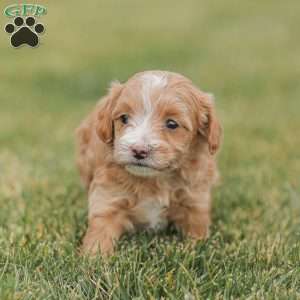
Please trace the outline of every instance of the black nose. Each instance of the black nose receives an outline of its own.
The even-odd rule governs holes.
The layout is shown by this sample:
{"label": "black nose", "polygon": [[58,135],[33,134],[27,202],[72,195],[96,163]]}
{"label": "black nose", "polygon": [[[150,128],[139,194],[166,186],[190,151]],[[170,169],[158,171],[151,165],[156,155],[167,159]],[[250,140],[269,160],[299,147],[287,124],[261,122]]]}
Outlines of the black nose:
{"label": "black nose", "polygon": [[149,152],[146,148],[139,148],[135,147],[131,149],[134,157],[135,158],[139,160],[145,159],[148,156]]}

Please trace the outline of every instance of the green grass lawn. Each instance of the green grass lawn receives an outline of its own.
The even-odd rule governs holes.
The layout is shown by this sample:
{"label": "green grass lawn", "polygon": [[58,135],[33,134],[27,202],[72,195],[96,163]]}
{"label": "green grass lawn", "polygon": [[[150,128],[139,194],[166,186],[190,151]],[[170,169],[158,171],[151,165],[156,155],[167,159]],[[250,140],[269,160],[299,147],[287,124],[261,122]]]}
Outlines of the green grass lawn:
{"label": "green grass lawn", "polygon": [[[42,45],[36,49],[22,48],[17,50],[10,48],[8,36],[2,29],[0,33],[0,299],[261,299],[300,299],[300,83],[300,58],[299,19],[300,2],[295,0],[279,1],[196,1],[137,1],[49,1],[41,3],[48,7],[48,15],[42,18],[47,30],[42,39]],[[189,77],[204,90],[215,93],[218,111],[224,128],[224,143],[218,158],[222,179],[214,194],[212,235],[209,240],[194,247],[172,231],[155,235],[143,233],[121,239],[115,255],[106,261],[100,259],[90,261],[77,256],[76,251],[86,227],[87,201],[74,164],[74,129],[114,79],[124,80],[134,73],[145,69],[164,69],[181,73]],[[0,24],[3,28],[8,19],[2,15]],[[2,0],[1,7],[12,3]]]}

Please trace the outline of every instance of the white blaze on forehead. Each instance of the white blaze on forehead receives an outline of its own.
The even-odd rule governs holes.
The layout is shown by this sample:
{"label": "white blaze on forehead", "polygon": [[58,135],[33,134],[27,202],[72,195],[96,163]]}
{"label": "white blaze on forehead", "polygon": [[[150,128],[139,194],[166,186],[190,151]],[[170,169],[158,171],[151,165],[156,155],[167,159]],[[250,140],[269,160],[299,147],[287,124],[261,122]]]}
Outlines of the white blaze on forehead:
{"label": "white blaze on forehead", "polygon": [[133,127],[130,127],[121,138],[121,142],[124,143],[133,145],[136,144],[148,144],[150,145],[154,143],[153,136],[152,126],[151,121],[151,116],[153,112],[151,101],[151,93],[156,89],[160,88],[164,88],[167,84],[167,78],[165,73],[159,73],[149,72],[141,75],[140,79],[142,82],[141,92],[143,104],[143,111],[136,115],[133,115],[131,120]]}
{"label": "white blaze on forehead", "polygon": [[155,144],[157,144],[157,140],[155,135],[153,131],[153,126],[151,123],[151,119],[153,111],[151,101],[151,95],[153,91],[159,88],[165,88],[168,82],[167,79],[167,74],[163,72],[147,72],[142,75],[139,79],[141,82],[141,93],[143,105],[143,111],[133,115],[129,122],[131,126],[126,129],[123,136],[120,139],[120,143],[127,146],[132,145],[140,145],[152,147]]}
{"label": "white blaze on forehead", "polygon": [[145,110],[146,113],[150,112],[152,107],[151,102],[151,92],[155,89],[162,88],[166,87],[167,83],[168,83],[166,74],[162,73],[158,74],[150,72],[146,73],[141,76],[142,84],[142,97]]}
{"label": "white blaze on forehead", "polygon": [[140,116],[135,116],[132,121],[134,126],[127,129],[124,134],[121,138],[121,142],[125,142],[127,144],[135,145],[139,144],[143,144],[147,141],[145,140],[150,137],[151,133],[151,126],[150,121],[148,116],[142,116],[144,115]]}

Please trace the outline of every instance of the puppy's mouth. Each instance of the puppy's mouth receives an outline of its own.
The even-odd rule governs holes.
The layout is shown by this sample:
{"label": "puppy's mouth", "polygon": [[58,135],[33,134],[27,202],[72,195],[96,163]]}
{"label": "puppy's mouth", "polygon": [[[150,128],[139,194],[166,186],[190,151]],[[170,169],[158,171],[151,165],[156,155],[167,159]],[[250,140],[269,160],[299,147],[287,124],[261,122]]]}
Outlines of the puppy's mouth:
{"label": "puppy's mouth", "polygon": [[159,175],[163,172],[162,171],[152,167],[146,165],[133,163],[131,164],[129,164],[125,165],[125,169],[130,173],[136,176],[145,177],[154,177]]}

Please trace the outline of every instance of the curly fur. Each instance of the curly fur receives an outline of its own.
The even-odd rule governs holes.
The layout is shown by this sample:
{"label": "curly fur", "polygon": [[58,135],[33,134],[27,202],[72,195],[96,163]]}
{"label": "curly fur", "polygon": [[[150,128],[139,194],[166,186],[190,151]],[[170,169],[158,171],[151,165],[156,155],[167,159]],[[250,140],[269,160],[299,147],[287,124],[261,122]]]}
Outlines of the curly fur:
{"label": "curly fur", "polygon": [[[214,107],[212,96],[201,91],[194,86],[191,81],[179,74],[160,71],[147,71],[135,75],[123,84],[117,82],[113,83],[108,93],[81,124],[77,131],[78,152],[77,162],[82,180],[88,191],[89,206],[88,221],[89,225],[83,241],[82,252],[94,255],[99,249],[104,255],[113,252],[114,244],[124,232],[133,231],[142,227],[158,229],[171,222],[186,235],[196,239],[205,239],[209,233],[211,202],[211,189],[217,178],[215,154],[220,145],[221,129]],[[144,147],[150,153],[141,166],[132,155],[132,147]],[[164,127],[167,118],[175,119],[180,126],[174,130]],[[124,114],[129,115],[129,124],[123,124],[119,118]]]}

